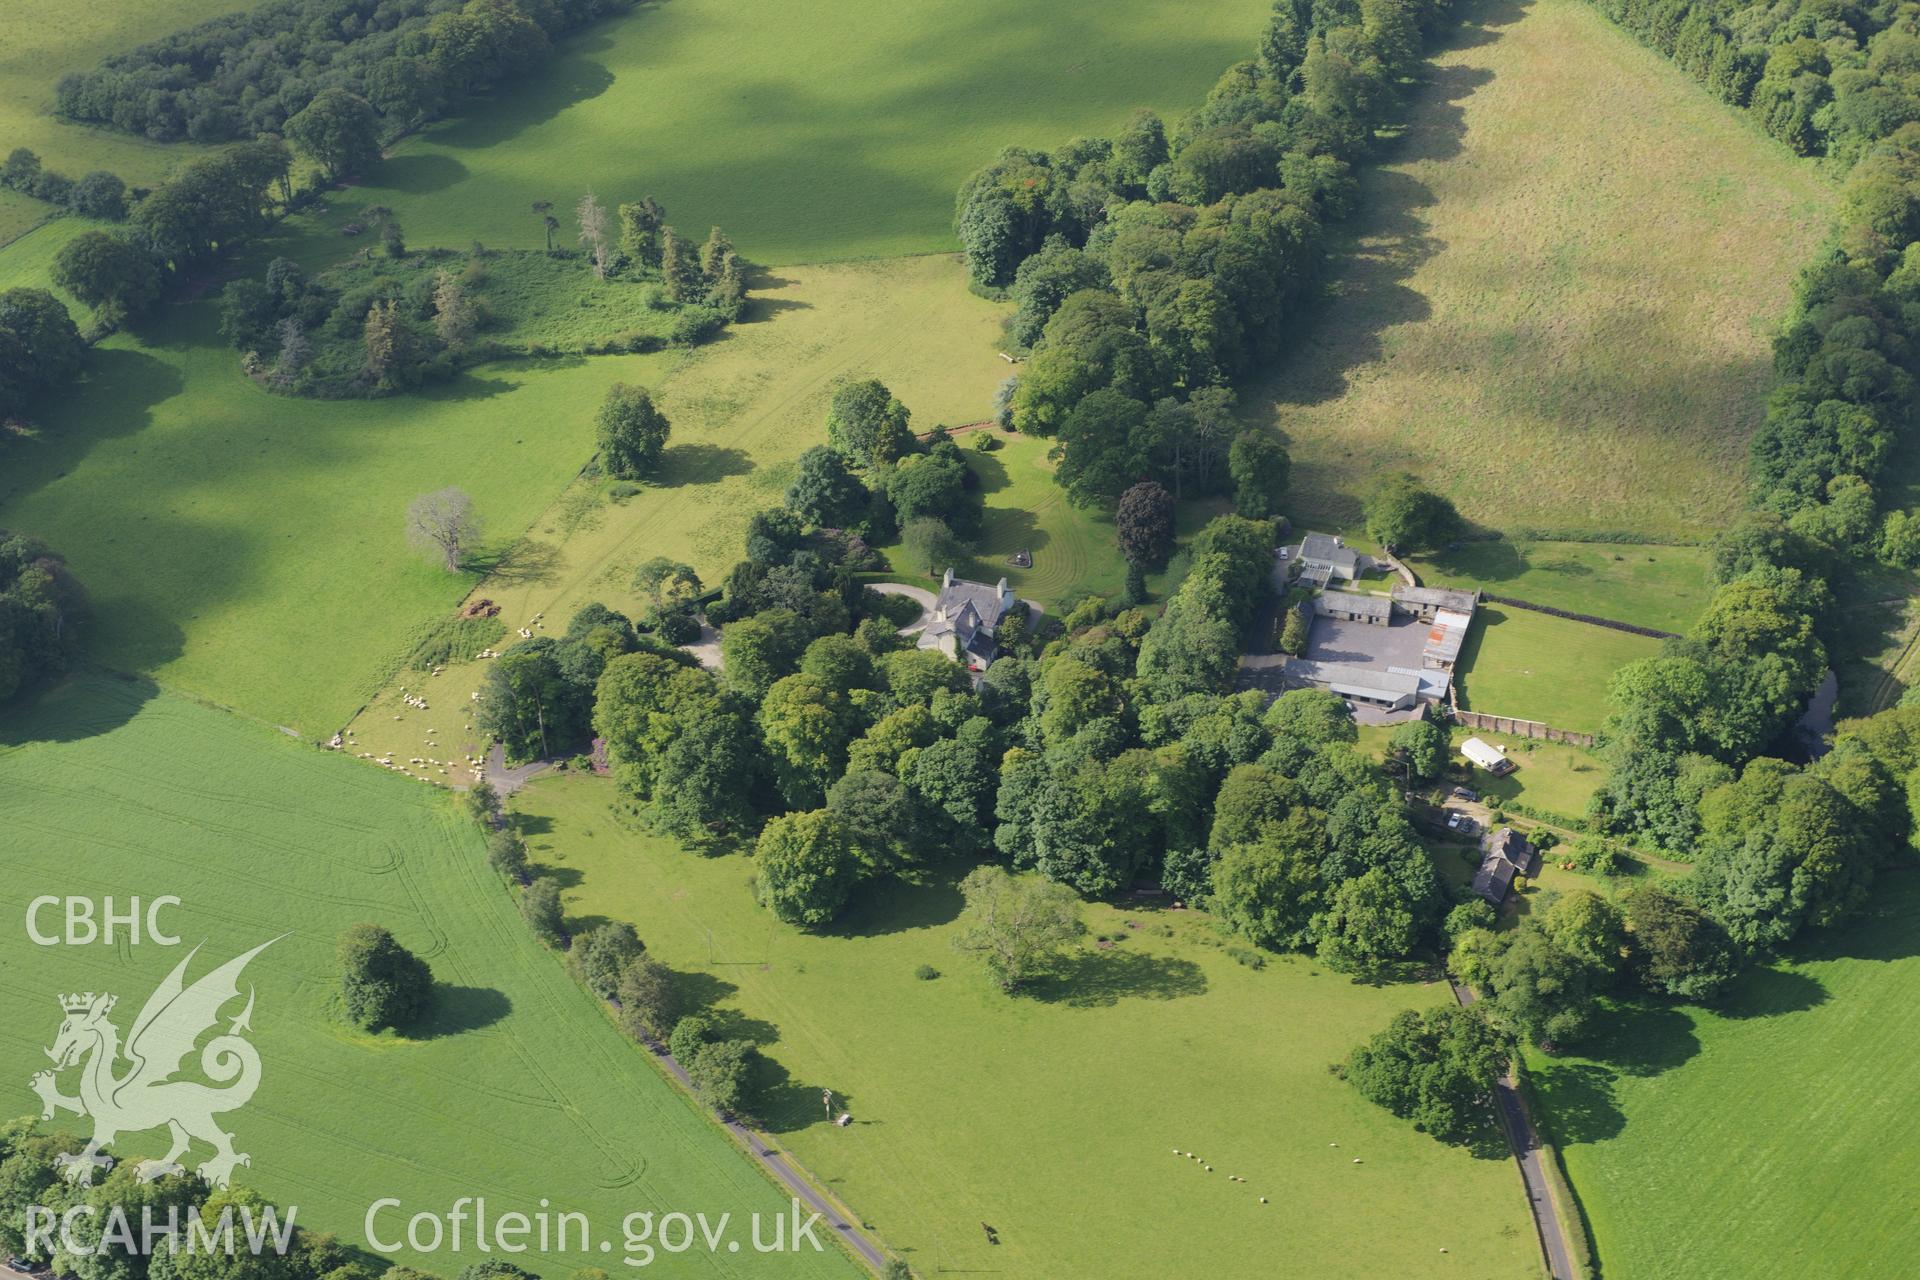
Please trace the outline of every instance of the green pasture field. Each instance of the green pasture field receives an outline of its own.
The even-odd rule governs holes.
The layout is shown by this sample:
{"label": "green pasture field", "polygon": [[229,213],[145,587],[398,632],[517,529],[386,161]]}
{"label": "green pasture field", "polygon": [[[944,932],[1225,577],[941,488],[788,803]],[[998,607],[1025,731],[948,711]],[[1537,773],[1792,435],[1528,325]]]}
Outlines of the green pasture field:
{"label": "green pasture field", "polygon": [[1198,104],[1226,66],[1250,57],[1271,6],[1264,0],[1211,0],[1183,6],[1177,24],[1150,0],[1060,0],[1040,8],[1015,0],[942,0],[903,6],[880,0],[803,0],[749,7],[721,0],[671,0],[603,23],[561,44],[557,57],[527,80],[404,142],[337,205],[339,222],[375,201],[395,209],[412,243],[463,247],[473,240],[532,248],[545,241],[532,201],[552,201],[571,237],[573,204],[591,188],[607,206],[653,194],[682,232],[700,240],[719,223],[749,260],[787,263],[922,253],[950,248],[953,193],[964,178],[1010,144],[1045,149],[1082,135],[1112,133],[1137,106],[1177,115]]}
{"label": "green pasture field", "polygon": [[[559,630],[580,607],[596,601],[629,613],[641,612],[642,600],[630,587],[633,570],[655,555],[685,561],[714,583],[743,555],[745,525],[755,511],[780,503],[800,452],[825,440],[825,418],[834,388],[841,377],[876,375],[910,408],[916,430],[985,418],[1005,369],[990,343],[1004,308],[968,293],[963,268],[953,254],[870,263],[791,268],[765,280],[747,319],[670,371],[650,372],[624,358],[596,359],[591,368],[602,370],[592,395],[617,378],[651,384],[674,429],[658,477],[626,500],[612,499],[608,480],[582,477],[548,487],[549,504],[500,569],[477,584],[475,592],[499,604],[512,641],[520,628]],[[357,749],[376,754],[392,748],[402,761],[420,753],[431,729],[441,746],[465,755],[483,747],[467,730],[470,696],[484,672],[484,662],[450,665],[428,685],[410,674],[390,682],[354,724]],[[581,414],[575,467],[585,462],[592,449],[590,404]],[[431,689],[425,711],[405,704],[400,685]]]}
{"label": "green pasture field", "polygon": [[9,244],[0,247],[0,290],[18,287],[45,289],[62,300],[79,325],[85,327],[89,317],[89,309],[52,284],[52,265],[57,254],[69,241],[88,230],[108,228],[112,225],[69,215],[40,224]]}
{"label": "green pasture field", "polygon": [[[743,1234],[748,1213],[779,1214],[789,1201],[675,1088],[530,935],[501,880],[487,868],[479,831],[439,794],[326,754],[139,680],[85,675],[55,689],[0,728],[0,828],[9,834],[0,903],[7,931],[5,981],[0,983],[0,1075],[10,1082],[6,1116],[39,1110],[25,1086],[60,1024],[59,993],[94,990],[120,997],[114,1020],[124,1034],[147,996],[194,945],[189,981],[245,950],[277,938],[245,971],[241,989],[258,988],[252,1021],[263,1080],[252,1102],[219,1117],[253,1161],[236,1179],[298,1212],[297,1221],[362,1247],[365,1215],[376,1198],[399,1197],[405,1208],[381,1219],[385,1239],[402,1237],[406,1214],[447,1211],[460,1196],[486,1195],[491,1212],[535,1212],[544,1201],[589,1214],[597,1236],[619,1242],[621,1220],[633,1210],[731,1212]],[[433,966],[434,1011],[410,1036],[362,1034],[332,1016],[337,935],[363,921],[385,925]],[[185,945],[31,946],[24,932],[26,906],[39,895],[182,900],[160,919]],[[840,1253],[763,1255],[743,1249],[698,1256],[699,1274],[721,1276],[863,1276]],[[514,1259],[552,1278],[623,1255],[555,1248]],[[394,1258],[448,1276],[479,1259],[469,1236],[466,1251]],[[128,1136],[115,1155],[160,1155],[164,1131]],[[85,1123],[65,1112],[59,1130]]]}
{"label": "green pasture field", "polygon": [[[159,144],[131,134],[62,122],[52,115],[55,84],[64,73],[91,68],[104,57],[208,19],[249,7],[244,0],[144,0],[140,3],[74,3],[69,0],[0,0],[0,27],[6,34],[0,45],[0,156],[22,145],[35,151],[46,165],[76,179],[95,169],[111,169],[131,184],[151,185],[182,160],[202,150],[188,144]],[[0,245],[8,239],[5,213],[0,211]],[[53,210],[26,199],[45,216]]]}
{"label": "green pasture field", "polygon": [[1601,730],[1609,710],[1606,693],[1612,674],[1630,661],[1658,655],[1662,641],[1531,611],[1484,604],[1478,611],[1458,665],[1457,687],[1463,707],[1484,713],[1540,721],[1558,728],[1591,733]]}
{"label": "green pasture field", "polygon": [[1920,953],[1912,923],[1920,907],[1920,876],[1906,870],[1883,874],[1866,919],[1812,935],[1782,962],[1752,970],[1712,1009],[1645,1003],[1622,1007],[1605,1020],[1600,1035],[1557,1056],[1529,1055],[1538,1119],[1560,1150],[1594,1237],[1607,1280],[1823,1280],[1902,1271],[1920,1246],[1920,1218],[1913,1213],[1914,1128],[1903,1120],[1920,1108],[1920,1077],[1910,1067],[1920,1043]]}
{"label": "green pasture field", "polygon": [[1834,193],[1825,180],[1581,0],[1481,6],[1410,102],[1407,128],[1361,176],[1355,234],[1325,309],[1313,317],[1300,350],[1243,399],[1255,420],[1273,422],[1289,441],[1294,462],[1292,502],[1300,515],[1332,523],[1351,518],[1374,476],[1408,469],[1450,496],[1469,519],[1498,530],[1622,531],[1645,537],[1708,536],[1745,505],[1746,447],[1772,381],[1769,341],[1788,305],[1793,274],[1825,234]]}
{"label": "green pasture field", "polygon": [[[806,934],[773,920],[753,899],[746,855],[703,856],[622,826],[610,810],[607,780],[567,774],[538,780],[513,798],[536,861],[563,877],[570,920],[631,920],[654,955],[766,1044],[789,1078],[766,1117],[776,1133],[924,1276],[989,1271],[1010,1276],[1103,1277],[1537,1276],[1539,1254],[1510,1161],[1441,1145],[1365,1101],[1325,1069],[1399,1010],[1446,1000],[1442,985],[1358,985],[1301,957],[1269,956],[1258,971],[1232,959],[1208,918],[1197,913],[1087,905],[1090,938],[1063,978],[1037,996],[1006,997],[949,941],[960,900],[949,875],[926,887],[872,886],[831,931]],[[819,1100],[826,1087],[855,1119],[845,1129],[827,1123]],[[987,1244],[979,1223],[995,1227],[1000,1245]],[[1174,1151],[1204,1156],[1211,1174]]]}
{"label": "green pasture field", "polygon": [[1552,542],[1505,539],[1462,543],[1457,549],[1408,560],[1426,585],[1469,587],[1562,609],[1677,633],[1686,633],[1704,609],[1712,593],[1709,553],[1701,546]]}
{"label": "green pasture field", "polygon": [[48,206],[27,196],[9,190],[0,192],[0,249],[47,220],[51,212]]}
{"label": "green pasture field", "polygon": [[118,335],[94,352],[86,384],[38,410],[38,434],[9,442],[0,485],[0,527],[33,532],[65,555],[92,598],[89,656],[110,667],[136,671],[312,738],[330,736],[380,686],[421,625],[457,604],[477,575],[449,575],[407,546],[405,508],[418,495],[456,484],[470,493],[498,552],[514,541],[592,454],[593,415],[608,383],[652,380],[670,357],[576,358],[485,366],[423,393],[372,401],[313,401],[270,395],[239,373],[238,356],[219,339],[214,302],[172,306],[138,336]]}

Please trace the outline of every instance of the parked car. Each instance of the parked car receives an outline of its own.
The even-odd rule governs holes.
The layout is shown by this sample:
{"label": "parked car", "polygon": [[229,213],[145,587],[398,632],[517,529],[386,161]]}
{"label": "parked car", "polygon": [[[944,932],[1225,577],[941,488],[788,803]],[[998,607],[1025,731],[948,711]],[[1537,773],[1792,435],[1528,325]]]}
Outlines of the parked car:
{"label": "parked car", "polygon": [[1451,798],[1469,803],[1477,802],[1479,798],[1478,792],[1463,786],[1454,786],[1449,793]]}
{"label": "parked car", "polygon": [[1447,811],[1447,827],[1453,831],[1459,831],[1466,816],[1458,811]]}

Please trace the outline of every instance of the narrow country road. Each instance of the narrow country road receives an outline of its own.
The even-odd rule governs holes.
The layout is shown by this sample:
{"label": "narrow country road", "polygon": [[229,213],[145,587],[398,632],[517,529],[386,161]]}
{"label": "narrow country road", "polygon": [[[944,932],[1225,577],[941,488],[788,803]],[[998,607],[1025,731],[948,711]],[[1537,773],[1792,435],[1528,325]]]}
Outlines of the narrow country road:
{"label": "narrow country road", "polygon": [[512,767],[506,766],[503,745],[497,742],[491,748],[486,759],[485,776],[498,795],[504,797],[518,790],[531,778],[549,768],[551,761],[539,760]]}
{"label": "narrow country road", "polygon": [[[836,1205],[783,1153],[774,1146],[771,1138],[728,1117],[720,1116],[722,1125],[756,1162],[766,1169],[802,1203],[821,1215],[835,1235],[876,1273],[884,1272],[889,1260],[887,1253],[850,1220],[852,1216]],[[690,1094],[693,1088],[686,1071],[665,1047],[649,1038],[646,1045]]]}
{"label": "narrow country road", "polygon": [[[1529,1199],[1530,1208],[1552,1280],[1580,1280],[1573,1265],[1570,1245],[1551,1193],[1543,1163],[1542,1146],[1535,1128],[1521,1103],[1510,1071],[1495,1084],[1495,1104],[1502,1128],[1515,1155]],[[1463,1007],[1474,1003],[1474,993],[1448,976],[1448,983],[1457,1002]]]}

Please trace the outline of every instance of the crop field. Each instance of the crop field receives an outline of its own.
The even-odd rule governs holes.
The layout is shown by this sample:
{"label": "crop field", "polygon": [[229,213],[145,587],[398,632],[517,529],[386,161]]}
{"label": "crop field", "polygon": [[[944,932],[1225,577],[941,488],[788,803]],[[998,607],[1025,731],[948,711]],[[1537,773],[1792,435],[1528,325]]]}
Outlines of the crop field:
{"label": "crop field", "polygon": [[[47,164],[75,179],[94,169],[109,169],[132,184],[150,185],[181,160],[199,152],[193,146],[154,143],[130,134],[61,122],[51,115],[56,81],[65,73],[93,67],[101,58],[197,22],[248,7],[243,0],[145,0],[141,3],[73,3],[68,0],[5,0],[0,5],[0,25],[7,33],[0,45],[0,156],[21,145],[36,151]],[[0,198],[0,245],[8,239],[8,198],[8,193]],[[45,216],[52,210],[34,201],[18,198]]]}
{"label": "crop field", "polygon": [[[1203,915],[1088,905],[1089,929],[1116,942],[1080,953],[1068,983],[1039,997],[1006,998],[948,940],[960,897],[948,881],[917,889],[876,886],[833,931],[807,935],[774,921],[753,901],[746,856],[697,857],[672,842],[621,829],[609,812],[605,780],[567,776],[539,780],[514,798],[535,858],[569,880],[568,915],[633,921],[653,954],[763,1037],[793,1084],[769,1122],[785,1142],[923,1275],[976,1271],[1046,1277],[1306,1277],[1340,1275],[1534,1277],[1539,1256],[1509,1157],[1481,1158],[1436,1143],[1366,1103],[1325,1068],[1401,1009],[1444,1000],[1443,986],[1356,985],[1302,958],[1269,956],[1259,971],[1235,962]],[[855,1119],[846,1129],[825,1123],[818,1099],[830,1087]],[[1213,1174],[1173,1153],[1176,1147],[1205,1156]],[[986,1244],[979,1223],[996,1228],[1001,1244]],[[922,963],[940,973],[930,981],[914,976]]]}
{"label": "crop field", "polygon": [[[562,627],[573,612],[593,601],[634,613],[642,606],[630,583],[634,568],[656,555],[682,560],[714,582],[743,555],[745,525],[756,510],[779,504],[800,452],[825,440],[825,419],[836,381],[844,376],[877,375],[912,410],[916,429],[983,418],[1005,369],[990,344],[1003,308],[968,293],[962,266],[949,254],[876,263],[792,268],[764,281],[748,323],[735,327],[672,370],[640,368],[635,357],[594,359],[593,396],[614,379],[651,383],[674,430],[657,480],[625,500],[611,500],[606,480],[583,478],[548,489],[558,493],[498,571],[479,583],[475,591],[498,604],[508,628]],[[478,662],[448,666],[435,681],[426,711],[406,705],[394,680],[355,723],[357,748],[375,753],[392,748],[404,759],[416,753],[431,728],[445,747],[481,745],[464,737],[469,702],[485,668]],[[588,459],[596,400],[580,408],[574,468]]]}
{"label": "crop field", "polygon": [[1609,1017],[1598,1040],[1560,1057],[1532,1056],[1537,1117],[1559,1147],[1595,1237],[1599,1262],[1609,1280],[1826,1280],[1903,1271],[1920,1246],[1920,1220],[1913,1212],[1914,1129],[1903,1120],[1920,1106],[1920,1077],[1910,1067],[1920,1043],[1920,953],[1912,923],[1920,907],[1920,877],[1905,870],[1883,876],[1866,917],[1795,949],[1786,962],[1750,971],[1715,1009],[1635,1005]]}
{"label": "crop field", "polygon": [[1688,632],[1711,598],[1710,557],[1704,547],[1685,546],[1503,540],[1463,542],[1457,549],[1408,560],[1425,584],[1474,588],[1553,607],[1676,633]]}
{"label": "crop field", "polygon": [[331,735],[378,686],[418,626],[459,602],[475,576],[450,576],[406,545],[405,508],[414,497],[453,484],[469,491],[499,550],[512,543],[592,453],[593,414],[609,382],[648,380],[668,357],[578,358],[485,367],[422,394],[371,401],[318,401],[272,396],[240,375],[237,355],[218,339],[214,304],[176,306],[141,338],[118,335],[96,352],[86,384],[42,410],[38,436],[12,443],[0,488],[0,527],[30,529],[65,555],[92,597],[90,656],[109,667],[136,671],[313,738]]}
{"label": "crop field", "polygon": [[341,222],[369,202],[393,207],[414,243],[462,247],[474,240],[531,247],[544,242],[532,201],[552,200],[563,215],[591,187],[605,204],[655,195],[681,230],[699,239],[717,222],[752,261],[786,263],[921,253],[951,248],[952,197],[960,181],[1008,145],[1049,148],[1079,135],[1111,133],[1139,106],[1177,114],[1197,104],[1228,64],[1250,57],[1271,5],[1262,0],[1208,0],[1183,7],[1177,25],[1149,0],[1060,0],[1039,9],[1018,0],[942,0],[906,6],[875,0],[808,0],[748,7],[721,0],[671,0],[600,24],[561,45],[561,54],[532,80],[396,146],[391,159],[337,203]]}
{"label": "crop field", "polygon": [[1478,612],[1458,665],[1462,674],[1455,680],[1463,705],[1471,710],[1544,722],[1558,728],[1591,733],[1602,728],[1609,709],[1605,690],[1614,672],[1631,661],[1658,655],[1662,644],[1659,640],[1525,610],[1483,604]]}
{"label": "crop field", "polygon": [[1708,535],[1743,505],[1747,438],[1760,419],[1771,378],[1769,340],[1789,301],[1790,276],[1778,264],[1805,261],[1826,229],[1833,193],[1813,167],[1768,140],[1582,0],[1495,1],[1437,65],[1410,107],[1408,128],[1361,177],[1355,242],[1301,348],[1243,400],[1288,437],[1295,462],[1290,500],[1299,515],[1336,522],[1351,517],[1373,476],[1408,469],[1450,496],[1469,520],[1506,531],[1627,531],[1646,537]]}
{"label": "crop field", "polygon": [[[254,1101],[221,1117],[253,1162],[237,1179],[299,1212],[298,1221],[359,1245],[366,1211],[377,1197],[399,1197],[409,1212],[443,1212],[460,1196],[485,1194],[494,1210],[534,1212],[546,1200],[588,1213],[597,1232],[618,1240],[620,1219],[635,1209],[780,1213],[788,1203],[656,1069],[533,939],[485,858],[478,831],[436,793],[322,753],[140,681],[86,676],[59,687],[0,731],[0,827],[9,833],[0,899],[17,930],[30,898],[44,894],[182,899],[162,920],[186,945],[35,947],[13,942],[0,995],[0,1074],[11,1082],[8,1116],[35,1106],[24,1086],[60,1024],[57,994],[81,989],[117,993],[121,1030],[191,945],[202,945],[188,979],[266,940],[278,939],[249,966],[241,986],[258,985],[252,1024],[263,1067]],[[436,982],[431,1020],[408,1038],[359,1033],[330,1016],[338,933],[371,920],[429,959]],[[706,1254],[703,1276],[853,1276],[862,1273],[837,1253],[764,1255]],[[608,1260],[597,1251],[555,1249],[516,1260],[550,1277]],[[397,1259],[448,1274],[478,1257],[468,1251]],[[164,1133],[130,1136],[116,1154],[159,1155]]]}

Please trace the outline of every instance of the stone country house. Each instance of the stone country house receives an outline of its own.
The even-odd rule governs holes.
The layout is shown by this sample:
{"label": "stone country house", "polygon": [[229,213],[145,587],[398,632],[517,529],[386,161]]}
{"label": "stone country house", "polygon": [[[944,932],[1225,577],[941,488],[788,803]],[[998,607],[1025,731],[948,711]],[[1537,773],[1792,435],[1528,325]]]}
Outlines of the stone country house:
{"label": "stone country house", "polygon": [[940,651],[975,672],[985,671],[997,655],[995,635],[1000,623],[1017,601],[1005,577],[993,586],[957,578],[950,567],[944,572],[941,590],[933,606],[931,620],[920,634],[917,647]]}

